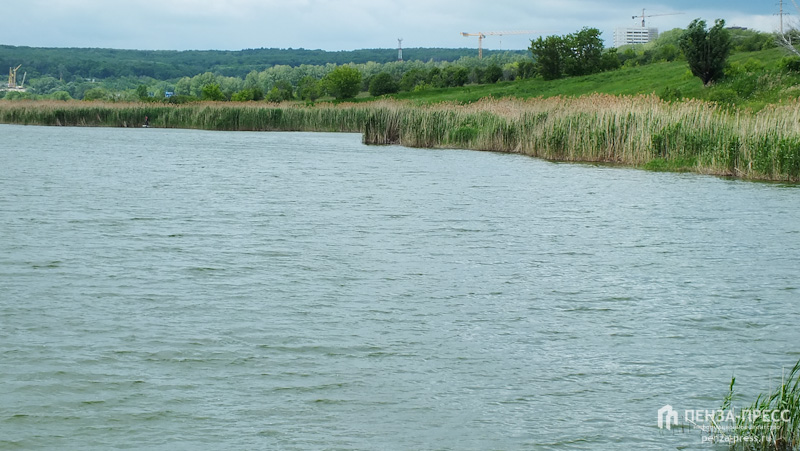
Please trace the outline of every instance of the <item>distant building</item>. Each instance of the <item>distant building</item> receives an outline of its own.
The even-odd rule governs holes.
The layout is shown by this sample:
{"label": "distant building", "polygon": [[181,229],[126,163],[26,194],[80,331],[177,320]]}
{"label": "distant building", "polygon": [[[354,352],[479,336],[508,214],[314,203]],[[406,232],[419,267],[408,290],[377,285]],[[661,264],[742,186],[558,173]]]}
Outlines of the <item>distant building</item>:
{"label": "distant building", "polygon": [[624,45],[643,44],[653,41],[658,38],[658,28],[652,28],[634,27],[632,28],[616,28],[614,32],[614,46],[619,47]]}

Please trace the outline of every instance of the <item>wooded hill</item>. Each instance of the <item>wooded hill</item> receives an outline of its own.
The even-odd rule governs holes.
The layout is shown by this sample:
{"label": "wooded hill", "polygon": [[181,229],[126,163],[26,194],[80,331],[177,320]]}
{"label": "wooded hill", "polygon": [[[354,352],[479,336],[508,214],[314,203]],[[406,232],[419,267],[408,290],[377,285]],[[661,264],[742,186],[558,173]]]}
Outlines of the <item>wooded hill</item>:
{"label": "wooded hill", "polygon": [[[208,50],[173,51],[163,50],[128,50],[89,48],[44,48],[0,45],[0,67],[15,67],[21,64],[29,79],[44,76],[51,76],[65,81],[76,77],[101,79],[125,77],[149,77],[159,80],[168,80],[210,72],[223,76],[244,77],[253,70],[262,71],[277,64],[295,67],[302,65],[325,65],[330,63],[339,65],[351,63],[361,64],[369,62],[386,63],[397,60],[397,49],[367,49],[331,52],[322,50],[265,48],[234,51]],[[403,50],[404,61],[455,61],[462,57],[477,55],[477,48],[409,48]],[[484,54],[505,53],[500,51],[484,50]],[[519,54],[528,54],[528,50],[518,50]]]}

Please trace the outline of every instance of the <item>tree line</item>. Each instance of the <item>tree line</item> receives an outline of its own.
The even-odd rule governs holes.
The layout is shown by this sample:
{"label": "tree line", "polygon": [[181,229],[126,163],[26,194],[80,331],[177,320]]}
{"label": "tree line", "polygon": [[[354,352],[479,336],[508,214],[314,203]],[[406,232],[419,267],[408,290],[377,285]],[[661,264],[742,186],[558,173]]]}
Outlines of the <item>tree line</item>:
{"label": "tree line", "polygon": [[[43,96],[56,99],[121,100],[134,100],[141,97],[147,97],[153,100],[165,100],[165,93],[175,94],[166,101],[178,102],[204,98],[202,89],[208,85],[217,85],[223,100],[286,100],[293,98],[312,100],[328,94],[322,81],[330,73],[337,68],[347,66],[357,69],[361,75],[360,91],[369,91],[374,77],[380,74],[385,74],[376,81],[373,92],[391,93],[395,84],[399,90],[408,91],[440,87],[459,86],[470,83],[493,83],[499,81],[533,76],[530,54],[515,52],[503,52],[479,59],[475,57],[462,57],[454,61],[411,61],[382,63],[372,62],[362,63],[313,65],[303,64],[298,66],[278,65],[260,71],[252,70],[243,77],[230,76],[209,71],[169,80],[160,80],[147,77],[125,77],[89,80],[82,78],[65,81],[52,76],[33,78],[29,75],[26,83],[29,93],[9,93],[12,97]],[[386,83],[386,76],[391,77],[393,83]]]}
{"label": "tree line", "polygon": [[[222,77],[209,72],[193,77],[184,77],[175,83],[175,102],[197,99],[206,100],[224,100],[243,101],[264,99],[276,102],[294,99],[312,101],[326,95],[339,99],[353,98],[361,92],[368,92],[373,96],[448,87],[460,87],[469,83],[488,84],[521,78],[528,78],[534,75],[533,63],[527,57],[521,58],[506,54],[493,56],[486,59],[464,58],[452,63],[416,62],[355,65],[327,65],[323,67],[303,68],[273,68],[260,72],[251,72],[243,80],[232,77]],[[145,89],[139,89],[140,97],[144,98]]]}
{"label": "tree line", "polygon": [[[261,71],[273,66],[325,65],[330,64],[340,65],[352,63],[363,64],[368,62],[387,63],[397,60],[397,49],[366,49],[333,52],[321,50],[264,48],[233,51],[211,50],[170,51],[160,50],[128,50],[89,48],[43,48],[0,45],[0,67],[15,67],[21,63],[31,78],[50,76],[62,80],[71,81],[75,78],[90,79],[101,79],[131,77],[147,77],[160,80],[165,80],[197,75],[208,71],[226,76],[244,77],[253,70]],[[463,48],[452,49],[444,48],[409,48],[403,50],[406,60],[443,62],[456,60],[476,53],[475,49]],[[505,52],[486,50],[488,55]]]}

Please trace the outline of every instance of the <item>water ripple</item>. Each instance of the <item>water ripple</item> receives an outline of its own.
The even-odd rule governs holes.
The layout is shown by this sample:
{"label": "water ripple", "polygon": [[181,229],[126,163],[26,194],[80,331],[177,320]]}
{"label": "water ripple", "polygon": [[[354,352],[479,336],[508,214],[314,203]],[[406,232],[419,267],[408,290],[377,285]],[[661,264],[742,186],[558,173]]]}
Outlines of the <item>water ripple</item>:
{"label": "water ripple", "polygon": [[583,165],[554,164],[519,156],[475,152],[362,146],[358,135],[51,128],[0,126],[6,144],[0,155],[0,387],[0,448],[101,449],[130,446],[146,449],[657,449],[698,446],[699,434],[662,434],[655,425],[655,410],[668,403],[688,409],[718,407],[734,374],[745,398],[765,390],[799,355],[797,275],[800,271],[799,192],[795,187]]}

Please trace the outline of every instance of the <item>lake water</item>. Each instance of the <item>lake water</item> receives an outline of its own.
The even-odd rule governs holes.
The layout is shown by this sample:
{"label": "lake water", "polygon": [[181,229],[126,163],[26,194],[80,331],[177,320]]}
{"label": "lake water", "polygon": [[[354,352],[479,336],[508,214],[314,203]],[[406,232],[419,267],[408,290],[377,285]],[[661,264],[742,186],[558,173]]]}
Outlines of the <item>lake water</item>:
{"label": "lake water", "polygon": [[364,146],[355,134],[264,133],[145,129],[53,128],[0,125],[0,449],[395,449],[718,449],[701,443],[702,432],[658,429],[657,410],[668,403],[678,409],[718,409],[734,374],[745,404],[777,384],[783,369],[800,359],[800,190],[794,186],[576,164],[556,164],[521,156],[470,151]]}

